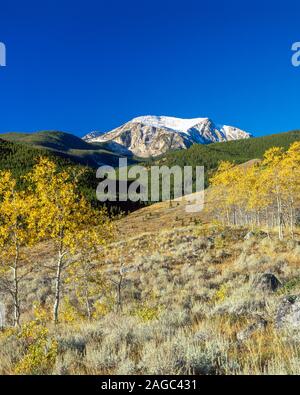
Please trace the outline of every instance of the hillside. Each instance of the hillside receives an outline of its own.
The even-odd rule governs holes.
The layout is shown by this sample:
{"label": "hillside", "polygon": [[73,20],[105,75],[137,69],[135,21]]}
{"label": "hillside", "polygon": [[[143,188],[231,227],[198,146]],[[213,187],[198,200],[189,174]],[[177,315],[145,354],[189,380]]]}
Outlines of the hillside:
{"label": "hillside", "polygon": [[106,148],[106,143],[99,143],[89,144],[78,137],[68,133],[57,131],[41,131],[34,133],[11,133],[1,134],[1,138],[8,141],[23,143],[34,147],[43,148],[56,152],[61,156],[67,157],[76,162],[85,165],[93,167],[97,167],[104,164],[115,166],[117,166],[120,155]]}
{"label": "hillside", "polygon": [[70,159],[56,154],[56,153],[50,151],[42,148],[30,147],[25,144],[23,144],[5,140],[0,137],[0,170],[10,170],[14,176],[19,177],[25,174],[32,168],[36,161],[39,156],[46,156],[52,159],[58,164],[60,168],[67,166],[74,165],[78,165]]}
{"label": "hillside", "polygon": [[15,141],[36,145],[63,151],[68,151],[71,149],[89,149],[89,145],[79,138],[71,134],[63,132],[57,131],[42,131],[35,133],[10,133],[2,134],[1,137],[6,140]]}
{"label": "hillside", "polygon": [[58,152],[49,150],[44,148],[39,148],[20,143],[0,139],[0,170],[8,170],[12,172],[13,176],[19,180],[19,187],[22,187],[24,183],[22,176],[29,172],[36,163],[38,158],[42,156],[47,157],[54,161],[60,169],[64,169],[68,167],[73,167],[78,170],[85,168],[85,172],[80,181],[80,187],[83,194],[87,197],[89,201],[93,201],[96,205],[95,191],[96,187],[95,171],[91,168],[83,166],[76,161],[72,160],[72,157],[65,156]]}
{"label": "hillside", "polygon": [[[206,169],[206,175],[208,175],[210,170],[214,170],[218,165],[221,160],[228,160],[239,164],[253,159],[260,158],[267,149],[273,146],[281,146],[286,148],[295,141],[300,140],[300,131],[292,131],[268,136],[208,144],[194,144],[190,148],[176,151],[170,151],[160,157],[143,161],[148,164],[153,162],[170,166],[177,165],[182,166],[189,165],[193,166],[200,165],[204,165]],[[102,164],[106,164],[114,166],[118,166],[118,160],[121,155],[109,148],[109,143],[103,142],[92,142],[88,143],[78,137],[68,133],[55,131],[43,131],[35,133],[11,133],[1,134],[2,139],[12,142],[17,142],[29,145],[38,148],[43,148],[54,152],[60,156],[68,158],[75,162],[93,167],[97,167]],[[128,163],[132,164],[142,160],[135,157],[128,157]]]}
{"label": "hillside", "polygon": [[[54,131],[45,131],[31,134],[15,133],[2,134],[1,138],[5,139],[6,145],[2,139],[1,150],[7,154],[1,155],[0,168],[12,168],[15,174],[22,174],[33,166],[36,157],[46,153],[62,163],[62,166],[68,163],[85,165],[89,167],[83,186],[90,199],[95,201],[95,190],[97,184],[93,168],[105,163],[117,167],[120,155],[106,149],[104,143],[88,143],[77,137],[67,133]],[[280,146],[287,148],[292,142],[300,140],[300,131],[292,131],[269,136],[210,144],[206,145],[196,144],[189,148],[175,152],[171,151],[157,159],[143,160],[146,166],[153,164],[172,166],[176,165],[183,166],[187,165],[194,166],[205,165],[205,182],[207,187],[209,179],[221,160],[227,160],[240,164],[262,157],[265,150],[273,146]],[[128,158],[128,164],[134,164],[142,159]]]}
{"label": "hillside", "polygon": [[[19,142],[20,138],[15,134],[10,134],[10,141],[0,138],[0,170],[10,170],[14,176],[19,180],[19,186],[22,188],[23,183],[22,176],[29,172],[36,163],[40,156],[48,157],[56,163],[60,169],[64,169],[68,167],[73,167],[78,170],[85,169],[84,173],[81,177],[80,182],[80,190],[89,201],[95,206],[101,205],[96,198],[96,189],[98,182],[96,178],[96,172],[94,166],[86,166],[83,161],[78,160],[80,154],[83,158],[83,150],[79,150],[79,155],[70,155],[62,150],[50,149],[30,143]],[[113,214],[121,211],[131,211],[140,207],[140,202],[108,202],[107,205]],[[40,137],[35,139],[33,135],[24,136],[20,136],[27,141],[38,141]],[[59,139],[67,134],[61,135],[57,134],[57,146],[60,144],[63,148],[63,142]],[[80,140],[74,136],[70,135],[69,142]],[[113,165],[112,159],[114,156],[109,153],[107,158],[110,160],[109,164]],[[117,157],[115,157],[115,165],[117,162]],[[53,135],[51,132],[50,136],[52,139]],[[55,141],[55,137],[51,140]],[[103,155],[101,154],[102,160]]]}
{"label": "hillside", "polygon": [[300,131],[292,131],[288,132],[261,137],[218,143],[207,145],[192,145],[189,149],[185,150],[170,152],[157,160],[158,163],[170,166],[176,165],[183,166],[187,165],[196,166],[204,165],[206,170],[206,176],[208,176],[210,170],[215,169],[220,161],[225,160],[231,161],[239,164],[248,161],[252,159],[261,158],[267,149],[274,146],[279,146],[287,149],[291,143],[300,140]]}
{"label": "hillside", "polygon": [[[56,275],[57,239],[43,239],[22,249],[25,264],[18,271],[21,281],[20,294],[22,298],[20,328],[9,326],[0,332],[0,374],[199,374],[203,375],[246,374],[299,374],[300,283],[299,278],[300,237],[299,226],[295,227],[293,236],[286,230],[284,239],[279,240],[275,223],[271,230],[249,222],[244,226],[237,224],[230,226],[211,220],[210,213],[186,214],[184,202],[174,201],[154,204],[95,229],[95,223],[86,222],[81,229],[82,216],[76,216],[76,210],[70,211],[77,225],[72,232],[72,240],[79,241],[74,252],[70,250],[66,252],[61,279],[61,297],[58,323],[53,323],[52,309],[56,296]],[[12,295],[4,286],[8,281],[3,273],[0,295],[7,312],[7,324],[12,325],[14,321]],[[21,144],[2,142],[2,154],[8,158],[13,149],[22,149],[26,158],[28,146]],[[214,192],[219,188],[213,184],[206,191],[206,207],[215,207]],[[298,168],[288,160],[293,171],[285,172],[285,176],[299,186]],[[300,161],[300,144],[296,144],[290,153],[297,153],[294,160]],[[256,161],[252,160],[236,167],[243,170],[249,169]],[[52,228],[52,222],[43,221],[36,224],[44,229]],[[3,263],[11,269],[10,261],[2,250]],[[60,187],[50,189],[61,198]],[[33,207],[39,215],[40,205]],[[94,250],[95,240],[101,244]],[[62,203],[68,204],[69,196]],[[227,203],[222,199],[221,208]]]}
{"label": "hillside", "polygon": [[[92,299],[93,311],[92,321],[87,319],[82,301],[76,294],[76,286],[69,282],[64,282],[64,296],[61,312],[61,322],[58,327],[38,320],[30,312],[32,332],[23,330],[18,337],[12,329],[3,333],[0,339],[0,374],[13,374],[17,371],[26,374],[201,374],[299,374],[299,345],[298,330],[291,331],[291,327],[298,324],[297,312],[281,311],[285,305],[292,305],[291,296],[299,293],[299,242],[290,240],[283,243],[258,235],[245,241],[246,229],[219,229],[213,226],[190,225],[171,229],[125,236],[110,244],[96,267],[90,277],[93,281],[99,273],[106,287],[99,286]],[[31,300],[40,302],[39,315],[46,318],[53,299],[53,273],[44,270],[29,277],[24,298],[24,305],[32,305]],[[32,337],[39,339],[44,332],[47,344],[57,344],[50,362],[35,364],[29,347]],[[50,245],[42,245],[29,256],[36,257],[47,268],[53,262],[53,252]],[[120,281],[120,256],[124,262],[124,267],[121,290],[122,304],[118,305],[115,283]],[[273,273],[272,282],[268,280],[268,273]],[[292,324],[283,320],[293,318]],[[298,298],[295,303],[298,310],[299,303]]]}

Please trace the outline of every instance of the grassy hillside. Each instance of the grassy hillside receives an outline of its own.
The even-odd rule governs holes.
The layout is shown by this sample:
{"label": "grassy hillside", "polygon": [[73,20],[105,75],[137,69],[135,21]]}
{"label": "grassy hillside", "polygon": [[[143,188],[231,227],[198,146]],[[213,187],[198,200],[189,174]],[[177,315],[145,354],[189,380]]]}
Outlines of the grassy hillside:
{"label": "grassy hillside", "polygon": [[[23,170],[32,166],[32,157],[34,150],[38,149],[53,155],[58,160],[64,160],[94,168],[98,167],[99,165],[106,164],[117,167],[120,155],[106,149],[105,144],[99,143],[90,144],[75,136],[67,133],[55,131],[44,131],[30,134],[18,133],[12,133],[2,134],[1,137],[12,144],[17,144],[18,148],[14,155],[14,159],[13,168]],[[175,151],[169,152],[160,158],[144,160],[144,164],[147,166],[153,162],[170,166],[176,165],[183,166],[187,165],[194,166],[205,165],[205,181],[207,187],[209,178],[218,165],[221,160],[228,160],[238,164],[246,162],[252,159],[261,158],[266,150],[273,146],[280,146],[287,148],[295,141],[300,140],[300,131],[292,131],[273,135],[245,140],[241,140],[205,145],[200,145],[196,144],[186,150]],[[94,171],[90,170],[87,181],[84,186],[87,194],[89,190],[90,198],[94,199],[96,185],[96,181]],[[140,159],[132,157],[127,159],[130,166],[135,163]],[[6,165],[10,168],[6,157],[2,161],[2,167]]]}
{"label": "grassy hillside", "polygon": [[61,168],[67,166],[74,165],[78,165],[70,159],[66,157],[60,156],[52,152],[45,149],[39,148],[30,147],[24,144],[22,144],[4,140],[0,137],[0,170],[10,170],[15,177],[19,178],[30,170],[36,162],[37,158],[40,156],[45,156],[50,158],[56,162]]}
{"label": "grassy hillside", "polygon": [[[73,161],[92,167],[98,167],[99,165],[106,164],[113,166],[117,166],[120,155],[107,149],[105,143],[99,143],[89,144],[78,137],[68,133],[57,131],[41,131],[34,133],[11,133],[1,134],[2,139],[12,142],[18,142],[40,148],[45,148],[49,150],[54,151],[62,156],[68,157]],[[130,163],[132,163],[134,159],[129,159]]]}
{"label": "grassy hillside", "polygon": [[[287,319],[282,329],[280,314],[284,305],[294,303],[295,297],[290,296],[299,294],[299,241],[278,242],[263,235],[255,235],[249,240],[245,240],[246,229],[237,229],[196,226],[184,226],[147,234],[137,233],[132,237],[126,236],[109,245],[99,266],[99,258],[89,277],[91,282],[100,273],[106,287],[98,286],[93,298],[93,320],[88,320],[82,302],[76,292],[78,288],[72,283],[65,283],[60,325],[55,327],[48,321],[37,320],[31,310],[32,300],[39,302],[43,307],[38,310],[45,317],[53,301],[52,272],[44,270],[53,262],[53,254],[50,245],[44,244],[30,254],[40,263],[41,271],[31,274],[24,289],[24,306],[30,306],[25,318],[32,321],[17,332],[9,328],[0,335],[0,374],[15,374],[17,367],[19,374],[127,374],[198,374],[202,375],[271,374],[300,374],[299,332]],[[48,344],[57,344],[51,359],[41,358],[42,352],[37,341],[38,358],[31,351],[32,338],[40,340],[43,333]],[[113,282],[120,281],[120,256],[124,263],[124,277],[121,288],[122,308],[118,307],[117,293]],[[269,273],[282,282],[280,286],[262,282]],[[2,298],[3,302],[9,307],[9,298]],[[298,315],[296,308],[291,314],[293,318]]]}
{"label": "grassy hillside", "polygon": [[152,160],[160,165],[175,166],[173,165],[186,166],[205,166],[205,181],[207,187],[210,176],[217,167],[220,161],[225,160],[240,164],[248,161],[252,159],[257,159],[262,158],[265,151],[271,147],[276,146],[284,147],[286,149],[294,142],[300,140],[300,131],[291,131],[262,137],[218,143],[206,145],[195,144],[186,150],[174,151],[169,152],[165,155],[157,159]]}
{"label": "grassy hillside", "polygon": [[194,145],[187,150],[175,151],[167,153],[164,157],[159,160],[165,164],[174,165],[176,164],[181,166],[188,165],[204,165],[208,169],[212,169],[216,167],[221,160],[226,160],[233,161],[239,164],[255,158],[261,158],[267,149],[273,146],[281,146],[287,149],[292,142],[300,140],[300,131],[292,131],[289,132],[249,139],[210,144],[211,145]]}
{"label": "grassy hillside", "polygon": [[[69,157],[61,155],[57,152],[42,148],[31,147],[25,144],[8,141],[0,139],[0,170],[10,170],[19,182],[19,188],[23,186],[22,176],[29,172],[35,164],[40,156],[48,157],[56,163],[60,169],[68,167],[83,168],[77,161],[74,161]],[[80,186],[85,196],[91,201],[96,201],[95,193],[96,185],[95,170],[86,166],[86,171],[81,181]]]}
{"label": "grassy hillside", "polygon": [[12,141],[16,141],[55,149],[64,151],[68,151],[70,149],[88,149],[88,144],[81,139],[71,134],[57,131],[43,131],[35,133],[12,133],[2,134],[1,137],[6,140]]}
{"label": "grassy hillside", "polygon": [[[72,166],[76,168],[85,168],[85,172],[80,181],[80,188],[85,197],[96,206],[100,205],[96,198],[96,188],[99,181],[96,178],[96,171],[93,167],[85,165],[85,161],[78,160],[78,156],[69,155],[61,150],[54,150],[35,145],[31,146],[22,142],[15,142],[18,140],[14,134],[12,140],[15,138],[15,141],[7,141],[0,138],[0,170],[10,170],[19,181],[19,186],[22,188],[24,182],[21,177],[30,171],[40,156],[46,156],[55,162],[60,169]],[[108,204],[109,208],[114,214],[120,211],[131,211],[140,207],[140,202],[122,202],[114,203]],[[112,161],[113,155],[108,154],[109,164],[113,165]],[[74,137],[73,142],[76,142],[76,139],[81,140],[71,135],[69,136]],[[80,154],[84,157],[83,151],[81,149]],[[116,160],[117,165],[117,156],[115,156]]]}
{"label": "grassy hillside", "polygon": [[[264,152],[269,148],[273,146],[282,146],[286,148],[295,141],[300,140],[300,131],[292,131],[284,133],[244,140],[240,140],[206,145],[201,145],[195,144],[186,150],[174,151],[169,152],[160,158],[153,159],[154,161],[171,166],[176,165],[184,166],[187,165],[204,165],[207,171],[215,169],[221,160],[229,160],[238,163],[242,163],[255,158],[261,158]],[[78,163],[93,167],[97,167],[102,164],[117,166],[120,155],[111,151],[107,148],[105,143],[95,143],[91,144],[84,141],[78,137],[68,133],[56,131],[43,131],[34,133],[8,133],[0,135],[2,139],[12,142],[20,142],[38,148],[45,148],[71,160]],[[129,158],[129,164],[135,163],[139,158]]]}
{"label": "grassy hillside", "polygon": [[[286,228],[284,240],[278,240],[276,229],[248,223],[244,226],[227,226],[196,214],[186,213],[184,203],[179,201],[154,204],[117,221],[113,237],[108,237],[99,230],[99,250],[78,244],[75,252],[70,251],[65,255],[61,278],[61,296],[58,326],[51,322],[56,287],[55,266],[57,253],[55,244],[50,239],[22,249],[22,260],[25,264],[17,270],[20,277],[21,328],[11,328],[14,321],[14,299],[6,283],[10,284],[11,272],[3,271],[0,277],[0,298],[6,310],[6,326],[0,332],[0,374],[62,374],[121,374],[193,374],[197,375],[300,374],[299,326],[300,290],[300,228],[296,227],[293,236]],[[27,145],[0,140],[0,164],[22,172],[38,154],[53,155],[53,159],[64,162],[65,158],[55,157],[54,151],[38,150]],[[75,228],[72,235],[75,241],[78,229],[88,242],[93,227],[84,224],[85,235],[79,224],[80,220],[74,214]],[[212,185],[206,192],[205,206],[216,206]],[[3,266],[11,269],[11,259],[4,247],[0,258]],[[260,145],[251,153],[256,156]],[[10,237],[4,246],[10,246]],[[241,165],[249,166],[253,161]]]}

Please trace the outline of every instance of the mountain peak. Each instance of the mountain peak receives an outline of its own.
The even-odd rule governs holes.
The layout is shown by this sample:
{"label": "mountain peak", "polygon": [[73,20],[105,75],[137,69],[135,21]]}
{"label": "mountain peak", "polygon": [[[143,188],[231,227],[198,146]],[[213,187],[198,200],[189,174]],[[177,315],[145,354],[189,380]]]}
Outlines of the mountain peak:
{"label": "mountain peak", "polygon": [[92,139],[98,138],[99,137],[103,135],[104,133],[105,132],[95,131],[91,131],[82,138],[83,140],[88,142],[89,141]]}
{"label": "mountain peak", "polygon": [[200,123],[203,123],[209,121],[209,118],[195,118],[187,119],[168,116],[164,116],[146,115],[147,116],[142,116],[134,118],[129,122],[137,123],[141,123],[148,126],[159,127],[157,128],[163,127],[179,132],[186,133],[188,129],[189,129]]}
{"label": "mountain peak", "polygon": [[243,139],[252,137],[252,135],[236,127],[225,125],[218,126],[209,118],[203,117],[187,119],[168,116],[145,115],[134,118],[128,122],[109,132],[102,134],[90,134],[82,138],[88,142],[106,142],[111,145],[111,149],[124,153],[124,148],[128,154],[134,154],[141,157],[157,156],[173,149],[184,149],[189,147],[193,144],[207,144],[232,140]]}

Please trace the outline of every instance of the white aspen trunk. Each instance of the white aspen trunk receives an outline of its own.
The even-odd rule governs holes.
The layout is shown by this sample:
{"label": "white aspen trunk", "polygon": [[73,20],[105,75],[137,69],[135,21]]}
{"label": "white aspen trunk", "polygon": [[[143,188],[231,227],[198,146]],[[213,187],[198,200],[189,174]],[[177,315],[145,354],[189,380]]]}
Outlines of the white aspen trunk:
{"label": "white aspen trunk", "polygon": [[123,277],[120,269],[120,273],[119,282],[117,284],[117,311],[120,312],[122,311],[122,287]]}
{"label": "white aspen trunk", "polygon": [[260,210],[258,210],[257,213],[257,225],[259,228],[261,223],[260,220]]}
{"label": "white aspen trunk", "polygon": [[236,226],[237,224],[236,212],[236,208],[234,206],[233,211],[233,225]]}
{"label": "white aspen trunk", "polygon": [[278,234],[279,240],[283,240],[283,233],[282,210],[282,205],[280,197],[278,193],[277,193],[276,197],[277,205],[277,212],[278,230]]}
{"label": "white aspen trunk", "polygon": [[85,295],[86,305],[88,320],[91,320],[92,316],[90,302],[88,295],[88,292],[86,292]]}
{"label": "white aspen trunk", "polygon": [[13,290],[14,308],[14,326],[16,327],[20,326],[20,314],[21,316],[20,310],[19,289],[18,267],[19,261],[19,247],[18,242],[16,242],[15,251],[15,255],[14,266],[12,267],[13,275],[13,280],[14,286]]}
{"label": "white aspen trunk", "polygon": [[84,283],[84,293],[86,308],[88,319],[89,320],[91,320],[92,316],[91,307],[89,298],[88,285],[88,280],[86,275],[85,274]]}
{"label": "white aspen trunk", "polygon": [[268,238],[270,238],[270,228],[269,215],[269,211],[267,207],[266,209],[266,215],[265,213],[266,217],[266,221],[267,229]]}
{"label": "white aspen trunk", "polygon": [[230,210],[226,209],[227,221],[228,227],[230,224],[230,218],[229,211]]}
{"label": "white aspen trunk", "polygon": [[290,230],[291,238],[294,239],[294,204],[293,199],[291,196],[290,203]]}
{"label": "white aspen trunk", "polygon": [[243,225],[243,217],[244,217],[242,208],[239,208],[239,222],[238,220],[239,225]]}
{"label": "white aspen trunk", "polygon": [[248,214],[245,214],[245,223],[248,227],[249,222],[249,218]]}
{"label": "white aspen trunk", "polygon": [[251,227],[252,231],[254,231],[255,217],[253,213],[252,214],[251,218],[252,216],[251,221]]}
{"label": "white aspen trunk", "polygon": [[62,251],[60,247],[58,255],[56,274],[55,281],[55,297],[53,309],[53,322],[58,325],[59,319],[59,310],[61,291],[61,276],[63,265],[63,259],[64,255]]}

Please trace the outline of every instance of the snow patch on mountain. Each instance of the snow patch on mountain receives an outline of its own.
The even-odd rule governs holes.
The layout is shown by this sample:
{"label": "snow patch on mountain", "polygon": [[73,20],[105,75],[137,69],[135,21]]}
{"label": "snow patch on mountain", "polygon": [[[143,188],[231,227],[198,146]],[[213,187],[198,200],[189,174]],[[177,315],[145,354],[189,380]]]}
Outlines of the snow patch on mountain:
{"label": "snow patch on mountain", "polygon": [[132,123],[141,123],[145,125],[160,128],[167,128],[177,132],[186,133],[191,128],[200,123],[202,123],[208,120],[208,118],[199,118],[185,119],[167,116],[153,116],[149,115],[147,116],[143,116],[137,117],[131,120]]}
{"label": "snow patch on mountain", "polygon": [[115,129],[106,133],[93,132],[85,136],[83,139],[88,142],[109,142],[114,148],[118,152],[125,150],[129,153],[142,157],[157,156],[173,149],[185,149],[189,147],[193,144],[208,144],[216,142],[250,138],[252,135],[234,126],[222,125],[216,125],[210,118],[197,118],[187,119],[165,116],[160,116],[146,115],[137,117]]}
{"label": "snow patch on mountain", "polygon": [[97,131],[93,131],[87,134],[82,138],[83,140],[88,142],[92,140],[93,139],[98,138],[104,134],[106,133],[104,132]]}

